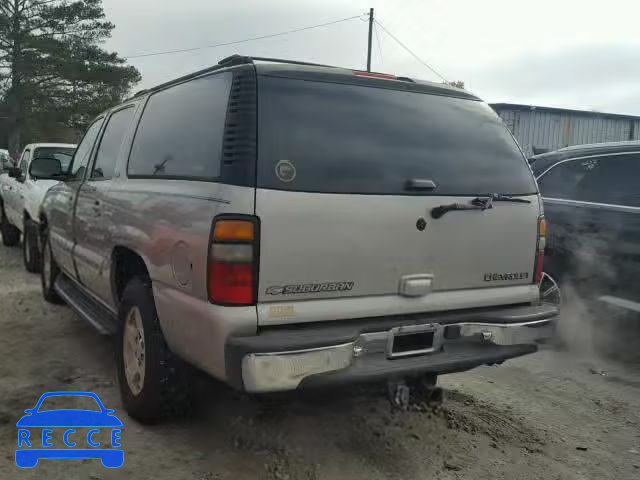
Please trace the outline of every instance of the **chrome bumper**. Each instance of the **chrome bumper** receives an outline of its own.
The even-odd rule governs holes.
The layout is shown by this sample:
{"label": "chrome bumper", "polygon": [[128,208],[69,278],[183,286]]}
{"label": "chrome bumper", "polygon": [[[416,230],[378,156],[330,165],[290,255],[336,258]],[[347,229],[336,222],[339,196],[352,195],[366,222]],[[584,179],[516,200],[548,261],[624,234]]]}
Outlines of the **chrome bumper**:
{"label": "chrome bumper", "polygon": [[[278,352],[249,353],[242,358],[242,378],[245,390],[251,392],[267,392],[293,390],[297,388],[303,380],[315,375],[333,372],[342,372],[364,362],[375,361],[378,366],[385,361],[397,373],[397,364],[406,359],[412,359],[414,365],[417,358],[432,358],[438,356],[448,344],[476,346],[480,345],[496,347],[535,344],[553,336],[555,318],[521,323],[504,324],[467,322],[443,325],[436,323],[395,328],[385,331],[360,334],[354,341],[324,347]],[[393,351],[393,341],[400,336],[415,333],[425,333],[432,334],[432,343],[425,349],[411,349],[398,353]]]}

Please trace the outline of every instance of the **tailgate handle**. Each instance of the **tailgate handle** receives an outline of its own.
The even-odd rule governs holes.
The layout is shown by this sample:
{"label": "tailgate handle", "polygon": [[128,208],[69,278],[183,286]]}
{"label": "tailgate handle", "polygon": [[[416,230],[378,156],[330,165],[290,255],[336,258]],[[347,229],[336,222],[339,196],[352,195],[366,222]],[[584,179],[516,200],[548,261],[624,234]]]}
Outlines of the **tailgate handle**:
{"label": "tailgate handle", "polygon": [[401,278],[400,285],[399,294],[408,297],[416,297],[423,296],[431,292],[434,275],[428,274],[419,274],[417,275],[406,275]]}

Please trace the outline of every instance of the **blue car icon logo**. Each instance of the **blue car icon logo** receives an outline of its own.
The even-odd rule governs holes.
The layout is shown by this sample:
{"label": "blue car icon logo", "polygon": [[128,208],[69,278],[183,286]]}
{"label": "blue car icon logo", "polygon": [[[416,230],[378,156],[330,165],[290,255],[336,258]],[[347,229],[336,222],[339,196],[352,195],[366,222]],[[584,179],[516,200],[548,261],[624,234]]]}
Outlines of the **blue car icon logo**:
{"label": "blue car icon logo", "polygon": [[[25,410],[26,414],[15,424],[18,428],[18,447],[15,452],[15,464],[21,468],[34,468],[40,459],[100,459],[105,468],[120,468],[124,462],[124,452],[120,444],[122,423],[114,414],[114,410],[106,409],[95,393],[75,391],[47,392],[41,396],[34,408]],[[49,409],[43,407],[43,402],[51,403],[59,397],[72,397],[76,400],[80,399],[91,404],[95,401],[96,409],[65,408]]]}

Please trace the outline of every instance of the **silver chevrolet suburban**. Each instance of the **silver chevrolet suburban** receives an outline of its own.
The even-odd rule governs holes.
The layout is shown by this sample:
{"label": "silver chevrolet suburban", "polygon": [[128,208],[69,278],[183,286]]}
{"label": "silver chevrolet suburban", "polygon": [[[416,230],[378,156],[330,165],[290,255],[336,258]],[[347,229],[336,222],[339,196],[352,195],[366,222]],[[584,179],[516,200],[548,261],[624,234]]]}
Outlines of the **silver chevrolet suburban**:
{"label": "silver chevrolet suburban", "polygon": [[427,379],[536,352],[537,344],[551,335],[558,309],[539,300],[546,226],[536,182],[519,147],[493,111],[483,101],[463,90],[403,77],[305,63],[235,55],[214,66],[142,92],[96,118],[89,127],[67,171],[50,173],[65,180],[50,189],[41,210],[43,253],[42,288],[47,301],[64,301],[101,332],[116,335],[119,381],[124,406],[132,417],[149,422],[182,409],[188,400],[187,363],[247,392],[273,392],[357,382]]}

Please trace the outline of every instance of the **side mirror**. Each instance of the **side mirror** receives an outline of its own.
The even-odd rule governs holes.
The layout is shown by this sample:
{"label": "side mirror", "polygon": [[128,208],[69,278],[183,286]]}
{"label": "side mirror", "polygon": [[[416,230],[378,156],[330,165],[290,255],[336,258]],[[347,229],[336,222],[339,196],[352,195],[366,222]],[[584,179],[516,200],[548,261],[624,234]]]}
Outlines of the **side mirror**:
{"label": "side mirror", "polygon": [[64,180],[65,176],[64,172],[63,172],[60,160],[53,158],[46,158],[42,157],[33,159],[29,167],[29,173],[33,179],[37,179]]}
{"label": "side mirror", "polygon": [[14,167],[10,167],[8,170],[8,174],[11,178],[15,178],[17,179],[21,177],[22,176],[22,172],[20,168]]}

